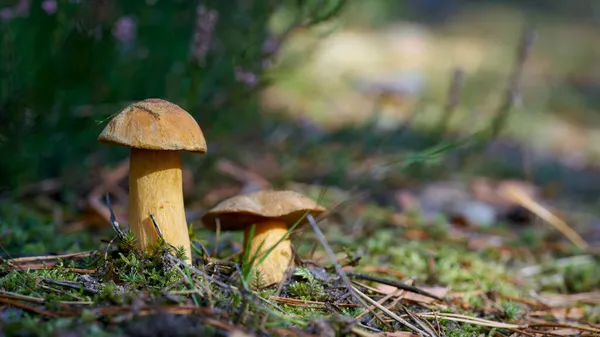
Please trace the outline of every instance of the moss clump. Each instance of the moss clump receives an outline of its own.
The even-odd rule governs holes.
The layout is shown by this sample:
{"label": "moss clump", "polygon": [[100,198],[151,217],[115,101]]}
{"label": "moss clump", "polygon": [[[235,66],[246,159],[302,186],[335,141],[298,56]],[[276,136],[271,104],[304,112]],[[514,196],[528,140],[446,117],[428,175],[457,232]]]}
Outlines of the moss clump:
{"label": "moss clump", "polygon": [[324,291],[323,285],[318,281],[315,278],[309,270],[305,268],[299,267],[294,272],[293,276],[300,279],[294,282],[289,285],[288,292],[292,297],[297,298],[304,300],[315,301],[323,301],[327,299],[327,295]]}
{"label": "moss clump", "polygon": [[[131,233],[127,232],[120,242],[119,250],[106,259],[99,268],[103,271],[105,279],[114,281],[117,283],[122,283],[129,289],[135,289],[153,291],[159,291],[183,281],[183,276],[172,260],[168,259],[168,255],[173,253],[173,248],[162,240],[151,246],[149,250],[145,251],[140,251],[135,243],[135,239]],[[176,259],[185,260],[185,253],[183,247],[177,247],[174,252]]]}

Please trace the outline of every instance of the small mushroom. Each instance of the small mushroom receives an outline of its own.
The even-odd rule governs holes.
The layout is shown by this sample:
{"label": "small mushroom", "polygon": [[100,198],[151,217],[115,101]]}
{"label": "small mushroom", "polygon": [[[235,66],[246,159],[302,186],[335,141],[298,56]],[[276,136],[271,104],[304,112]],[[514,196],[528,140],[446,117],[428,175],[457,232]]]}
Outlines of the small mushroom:
{"label": "small mushroom", "polygon": [[109,122],[98,138],[102,142],[123,145],[131,147],[129,169],[129,225],[143,251],[150,245],[157,241],[158,235],[150,215],[154,215],[166,242],[176,247],[184,246],[187,259],[191,264],[191,250],[184,208],[182,185],[182,170],[179,151],[187,151],[201,153],[206,153],[206,143],[203,133],[195,119],[187,112],[177,105],[160,99],[148,99],[132,104],[124,109]]}
{"label": "small mushroom", "polygon": [[256,255],[255,263],[259,262],[267,251],[283,238],[281,242],[267,255],[262,263],[255,266],[256,270],[261,276],[262,285],[267,286],[278,283],[282,280],[287,269],[291,262],[292,252],[291,242],[286,235],[290,227],[302,219],[298,226],[306,223],[305,214],[309,213],[316,217],[327,210],[308,197],[293,191],[282,191],[266,190],[248,194],[240,195],[222,201],[202,217],[202,221],[207,228],[216,230],[216,221],[218,217],[221,230],[244,230],[244,248],[248,247],[248,242],[252,225],[255,225],[254,235],[250,243],[250,248],[248,253],[249,259]]}

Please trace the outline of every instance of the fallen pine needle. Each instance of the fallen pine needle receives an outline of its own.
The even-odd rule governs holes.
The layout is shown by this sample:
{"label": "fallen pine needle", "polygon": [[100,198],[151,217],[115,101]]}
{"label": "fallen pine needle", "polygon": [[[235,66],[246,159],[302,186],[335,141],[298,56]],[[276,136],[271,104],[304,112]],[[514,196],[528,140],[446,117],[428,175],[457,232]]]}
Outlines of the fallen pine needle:
{"label": "fallen pine needle", "polygon": [[31,257],[27,257],[15,258],[5,261],[9,264],[18,264],[36,261],[41,261],[54,260],[64,258],[85,257],[93,255],[97,251],[93,250],[95,251],[90,251],[74,253],[58,255],[35,256]]}
{"label": "fallen pine needle", "polygon": [[497,328],[512,329],[519,329],[524,327],[522,325],[505,323],[488,320],[475,317],[458,314],[446,313],[420,313],[419,316],[429,318],[436,318],[436,317],[458,322],[462,322],[477,325]]}
{"label": "fallen pine needle", "polygon": [[588,250],[589,246],[585,240],[564,221],[538,203],[516,186],[509,185],[505,187],[504,193],[505,193],[515,201],[553,226],[558,230],[574,244],[579,248],[583,250]]}
{"label": "fallen pine needle", "polygon": [[574,325],[570,324],[558,323],[549,322],[545,323],[532,323],[525,325],[528,327],[545,327],[564,328],[581,330],[598,334],[600,334],[600,329],[588,326]]}
{"label": "fallen pine needle", "polygon": [[422,330],[417,327],[391,311],[382,305],[372,299],[353,286],[352,285],[353,290],[359,295],[386,314],[394,319],[400,323],[421,334],[424,336],[430,336],[429,334]]}
{"label": "fallen pine needle", "polygon": [[[324,302],[305,300],[291,298],[271,296],[270,295],[269,299],[286,304],[294,306],[307,307],[327,307],[327,304]],[[335,304],[340,307],[360,307],[356,304],[346,303]]]}
{"label": "fallen pine needle", "polygon": [[[24,264],[13,266],[6,268],[10,271],[31,270],[49,270],[56,269],[56,263],[43,263],[31,264],[27,263],[29,264]],[[93,274],[97,272],[96,270],[76,268],[61,268],[65,271],[80,274]]]}
{"label": "fallen pine needle", "polygon": [[33,303],[41,304],[45,303],[45,299],[37,297],[28,296],[1,290],[0,291],[0,298],[14,299]]}
{"label": "fallen pine needle", "polygon": [[[0,298],[10,299],[39,304],[45,304],[46,300],[44,298],[28,296],[10,292],[0,290]],[[68,305],[91,305],[95,303],[89,301],[55,301],[55,303],[63,304]]]}
{"label": "fallen pine needle", "polygon": [[355,327],[351,328],[351,330],[353,333],[361,337],[373,337],[380,336],[377,334],[373,334],[366,331],[362,329]]}

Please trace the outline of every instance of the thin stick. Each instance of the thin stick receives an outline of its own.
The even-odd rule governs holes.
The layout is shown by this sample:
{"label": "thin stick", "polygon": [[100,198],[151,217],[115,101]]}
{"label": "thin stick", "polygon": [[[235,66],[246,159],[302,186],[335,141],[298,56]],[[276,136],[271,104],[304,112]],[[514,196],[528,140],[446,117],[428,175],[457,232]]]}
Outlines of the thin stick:
{"label": "thin stick", "polygon": [[373,337],[380,336],[380,334],[373,334],[365,331],[356,327],[352,327],[351,330],[353,333],[361,337]]}
{"label": "thin stick", "polygon": [[162,231],[159,226],[155,217],[154,214],[150,214],[151,219],[153,223],[153,225],[158,234],[160,238],[164,240],[164,236]]}
{"label": "thin stick", "polygon": [[[115,235],[108,243],[104,253],[104,260],[107,261],[108,261],[108,254],[111,246],[118,237],[119,239],[119,235]],[[114,230],[114,227],[113,228]]]}
{"label": "thin stick", "polygon": [[522,82],[522,76],[526,62],[529,57],[533,45],[535,34],[531,26],[526,26],[523,32],[516,53],[515,63],[505,92],[505,96],[503,102],[498,109],[494,118],[491,124],[491,139],[494,139],[499,133],[504,125],[509,113],[520,95]]}
{"label": "thin stick", "polygon": [[43,304],[46,302],[44,298],[35,297],[23,295],[16,293],[0,290],[0,297],[30,302],[32,303]]}
{"label": "thin stick", "polygon": [[[12,299],[22,301],[39,304],[45,304],[47,301],[43,298],[23,295],[16,293],[5,291],[0,290],[0,298]],[[70,305],[88,305],[95,304],[91,301],[56,301],[56,303]],[[55,290],[57,289],[52,289]]]}
{"label": "thin stick", "polygon": [[546,322],[542,322],[544,323],[533,323],[527,324],[527,327],[548,327],[569,328],[576,329],[594,333],[600,333],[600,329],[592,327],[586,326],[577,325],[560,323]]}
{"label": "thin stick", "polygon": [[447,313],[441,313],[438,312],[434,313],[420,313],[419,316],[427,318],[434,318],[438,317],[444,319],[458,322],[462,322],[477,325],[491,327],[510,329],[519,329],[524,327],[520,325],[497,322],[488,320],[464,315]]}
{"label": "thin stick", "polygon": [[106,192],[106,198],[105,196],[107,206],[109,210],[110,214],[110,223],[113,229],[116,233],[119,239],[123,241],[124,235],[125,237],[124,232],[120,229],[120,225],[118,221],[116,220],[116,216],[112,207],[112,205],[110,199],[110,194]]}
{"label": "thin stick", "polygon": [[79,301],[83,301],[83,298],[77,296],[69,293],[63,290],[58,289],[43,285],[39,284],[38,286],[43,289],[50,291],[56,292],[58,293]]}
{"label": "thin stick", "polygon": [[164,242],[172,248],[174,252],[178,252],[177,247],[176,247],[165,240],[164,237],[163,233],[154,215],[155,214],[150,214],[151,219],[154,227],[162,241]]}
{"label": "thin stick", "polygon": [[437,127],[437,131],[440,136],[443,136],[447,129],[449,123],[460,102],[460,96],[461,90],[463,86],[465,77],[465,73],[463,69],[459,68],[455,68],[452,73],[452,77],[448,91],[446,104],[444,110]]}
{"label": "thin stick", "polygon": [[439,337],[438,333],[434,330],[432,326],[427,321],[422,319],[417,315],[408,310],[404,305],[401,305],[401,307],[406,314],[415,322],[428,333],[432,336],[437,337]]}
{"label": "thin stick", "polygon": [[[382,305],[391,298],[397,296],[403,292],[405,291],[397,288],[395,291],[387,295],[378,301],[378,303],[382,304]],[[370,311],[364,311],[358,315],[355,318],[354,316],[354,320],[360,319],[360,318],[365,315]],[[369,307],[372,310],[376,307],[373,305]]]}
{"label": "thin stick", "polygon": [[69,282],[63,281],[58,281],[44,278],[40,278],[43,282],[60,286],[78,290],[82,290],[91,294],[98,294],[98,291],[94,289],[88,288],[76,283]]}
{"label": "thin stick", "polygon": [[39,261],[44,261],[60,259],[64,258],[83,257],[91,256],[98,251],[92,250],[94,251],[90,251],[74,253],[58,255],[35,256],[31,257],[27,257],[15,258],[7,260],[7,263],[12,264],[20,264],[28,262]]}
{"label": "thin stick", "polygon": [[369,281],[371,281],[392,286],[404,290],[415,293],[435,299],[439,301],[443,302],[443,299],[438,296],[413,286],[400,282],[379,277],[360,273],[352,272],[347,272],[346,275],[350,277],[357,278]]}
{"label": "thin stick", "polygon": [[[341,279],[345,286],[351,294],[365,309],[370,311],[368,305],[361,298],[356,291],[358,291],[351,284],[348,278],[337,260],[334,253],[332,249],[327,242],[325,237],[320,229],[317,224],[313,216],[309,213],[306,217],[315,233],[317,238],[325,250],[328,256],[333,264],[336,271],[338,275]],[[389,326],[384,320],[376,311],[372,311],[375,316],[385,325],[389,327]]]}
{"label": "thin stick", "polygon": [[475,144],[463,160],[462,167],[471,167],[476,166],[482,161],[484,147],[488,146],[496,139],[506,123],[518,97],[520,96],[522,77],[526,62],[529,57],[534,41],[535,33],[532,27],[528,25],[524,29],[521,35],[521,38],[516,50],[516,55],[512,72],[508,80],[503,99],[496,111],[489,125],[485,126],[482,131],[472,134],[481,141]]}

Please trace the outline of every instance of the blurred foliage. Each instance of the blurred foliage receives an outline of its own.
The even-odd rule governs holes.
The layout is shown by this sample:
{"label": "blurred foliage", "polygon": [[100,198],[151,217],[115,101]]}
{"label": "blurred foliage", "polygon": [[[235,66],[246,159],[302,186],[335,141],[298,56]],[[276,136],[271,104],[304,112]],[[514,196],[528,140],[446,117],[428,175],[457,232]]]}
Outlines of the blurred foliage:
{"label": "blurred foliage", "polygon": [[489,6],[504,6],[514,8],[527,13],[531,16],[545,16],[565,18],[587,21],[597,21],[597,11],[600,4],[594,0],[581,0],[574,2],[570,2],[558,0],[408,0],[400,1],[379,0],[357,1],[352,3],[343,19],[349,25],[368,25],[374,27],[383,27],[396,21],[401,17],[433,25],[442,24],[454,15],[466,9]]}
{"label": "blurred foliage", "polygon": [[51,219],[39,213],[18,205],[0,204],[0,232],[7,234],[2,239],[3,252],[9,256],[17,255],[36,254],[41,252],[50,253],[54,253],[67,251],[72,252],[80,251],[96,247],[98,243],[92,236],[85,233],[76,232],[68,233],[60,232],[58,228],[54,226]]}
{"label": "blurred foliage", "polygon": [[[0,163],[0,190],[6,190],[47,177],[63,176],[76,177],[81,181],[81,175],[95,165],[106,165],[116,158],[123,158],[126,149],[107,148],[96,143],[96,138],[108,118],[131,102],[153,97],[163,98],[181,105],[197,119],[209,140],[219,135],[252,129],[249,125],[261,122],[256,101],[252,93],[268,82],[267,69],[274,64],[273,56],[289,32],[296,28],[310,27],[331,18],[343,7],[345,0],[266,0],[136,1],[46,1],[19,1],[12,7],[5,7],[0,24],[0,149],[6,154]],[[272,24],[275,13],[286,13],[278,23]]]}

